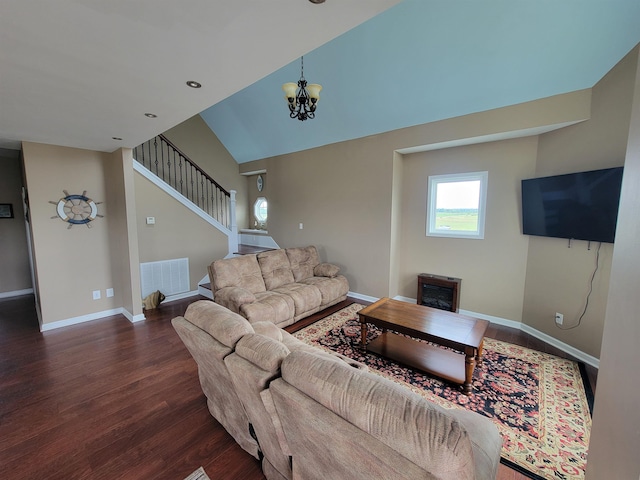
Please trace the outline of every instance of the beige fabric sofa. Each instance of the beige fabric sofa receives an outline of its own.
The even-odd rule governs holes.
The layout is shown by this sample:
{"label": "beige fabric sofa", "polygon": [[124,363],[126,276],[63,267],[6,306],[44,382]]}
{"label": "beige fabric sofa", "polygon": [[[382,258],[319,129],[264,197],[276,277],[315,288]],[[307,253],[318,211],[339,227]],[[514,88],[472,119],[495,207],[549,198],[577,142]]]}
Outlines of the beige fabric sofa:
{"label": "beige fabric sofa", "polygon": [[[211,412],[243,448],[262,460],[263,472],[268,480],[331,478],[350,479],[495,479],[501,446],[500,434],[490,420],[472,412],[442,409],[410,391],[368,371],[359,362],[305,344],[269,322],[249,323],[246,319],[210,301],[199,301],[189,306],[184,316],[171,321],[198,364],[200,380]],[[234,344],[222,354],[218,347],[221,337],[226,344]],[[239,332],[246,332],[236,341]]]}
{"label": "beige fabric sofa", "polygon": [[215,302],[247,318],[250,322],[269,321],[280,327],[286,326],[327,307],[346,299],[349,288],[347,279],[339,273],[339,266],[321,262],[315,245],[307,247],[279,249],[214,261],[208,268]]}
{"label": "beige fabric sofa", "polygon": [[311,351],[294,351],[282,361],[280,378],[274,380],[269,387],[293,460],[293,478],[310,480],[331,478],[349,480],[390,479],[488,480],[496,478],[502,442],[499,432],[490,420],[476,413],[464,410],[446,410],[403,387],[375,374],[350,367],[343,362],[327,359]]}

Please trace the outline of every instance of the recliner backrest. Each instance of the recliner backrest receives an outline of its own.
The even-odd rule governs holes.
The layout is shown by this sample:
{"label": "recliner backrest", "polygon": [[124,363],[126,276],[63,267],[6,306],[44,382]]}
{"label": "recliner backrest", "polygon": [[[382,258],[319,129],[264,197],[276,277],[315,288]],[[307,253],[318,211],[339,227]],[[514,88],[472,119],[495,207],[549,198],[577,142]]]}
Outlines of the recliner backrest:
{"label": "recliner backrest", "polygon": [[281,364],[281,377],[271,383],[270,390],[293,456],[294,476],[305,479],[337,478],[348,479],[383,478],[433,478],[454,480],[475,478],[472,448],[468,433],[456,420],[449,417],[443,409],[378,375],[350,367],[346,364],[308,351],[295,351],[286,357]]}
{"label": "recliner backrest", "polygon": [[216,260],[209,265],[208,270],[214,295],[216,291],[226,287],[241,287],[254,294],[266,291],[266,288],[256,254],[248,254],[235,257]]}

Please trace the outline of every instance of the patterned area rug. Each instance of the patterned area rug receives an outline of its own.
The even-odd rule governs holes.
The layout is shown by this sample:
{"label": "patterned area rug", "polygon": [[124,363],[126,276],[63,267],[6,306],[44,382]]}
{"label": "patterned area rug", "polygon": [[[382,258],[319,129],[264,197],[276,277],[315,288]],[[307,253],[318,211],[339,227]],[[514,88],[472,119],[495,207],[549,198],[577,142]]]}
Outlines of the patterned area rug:
{"label": "patterned area rug", "polygon": [[[366,364],[375,372],[407,387],[429,400],[446,408],[465,408],[479,413],[491,419],[497,426],[503,438],[502,462],[534,479],[565,480],[584,480],[591,424],[590,402],[579,366],[576,362],[493,339],[485,338],[483,362],[476,367],[473,380],[474,392],[469,396],[463,394],[460,388],[372,354],[363,355],[359,348],[360,340],[360,326],[357,313],[364,306],[353,304],[295,333],[296,337],[307,343],[337,352]],[[369,324],[368,335],[369,342],[382,332],[374,326]]]}

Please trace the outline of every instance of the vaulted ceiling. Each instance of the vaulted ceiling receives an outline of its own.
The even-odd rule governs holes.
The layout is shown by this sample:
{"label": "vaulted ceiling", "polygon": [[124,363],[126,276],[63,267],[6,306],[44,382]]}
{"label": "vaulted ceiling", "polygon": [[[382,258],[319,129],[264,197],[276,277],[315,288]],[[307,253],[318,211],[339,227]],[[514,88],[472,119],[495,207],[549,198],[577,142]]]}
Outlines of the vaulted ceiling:
{"label": "vaulted ceiling", "polygon": [[[18,148],[23,140],[105,151],[134,146],[199,113],[239,163],[540,98],[594,86],[640,39],[640,0],[448,0],[329,0],[318,6],[304,0],[3,0],[0,4],[0,148]],[[300,55],[304,55],[306,80],[323,85],[316,118],[305,122],[290,119],[280,85],[300,78]],[[184,84],[190,79],[203,83],[201,89],[191,89]],[[157,114],[157,118],[146,118],[145,113]]]}
{"label": "vaulted ceiling", "polygon": [[301,63],[298,59],[201,113],[202,117],[239,163],[472,113],[591,87],[640,41],[640,0],[532,1],[496,0],[474,1],[404,0],[397,5],[304,56],[304,73],[308,83],[320,83],[323,87],[315,119],[302,122],[289,117],[281,86],[285,82],[298,81]]}

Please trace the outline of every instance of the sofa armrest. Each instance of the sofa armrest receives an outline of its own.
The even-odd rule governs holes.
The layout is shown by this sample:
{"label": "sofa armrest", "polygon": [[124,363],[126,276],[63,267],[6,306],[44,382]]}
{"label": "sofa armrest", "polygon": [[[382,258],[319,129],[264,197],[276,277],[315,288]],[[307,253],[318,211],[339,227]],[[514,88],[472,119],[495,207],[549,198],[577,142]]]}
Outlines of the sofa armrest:
{"label": "sofa armrest", "polygon": [[215,302],[228,308],[238,314],[241,305],[256,302],[256,296],[248,290],[240,287],[225,287],[215,292]]}
{"label": "sofa armrest", "polygon": [[327,263],[320,263],[314,267],[313,272],[314,276],[334,278],[338,275],[340,271],[340,267],[333,264]]}

